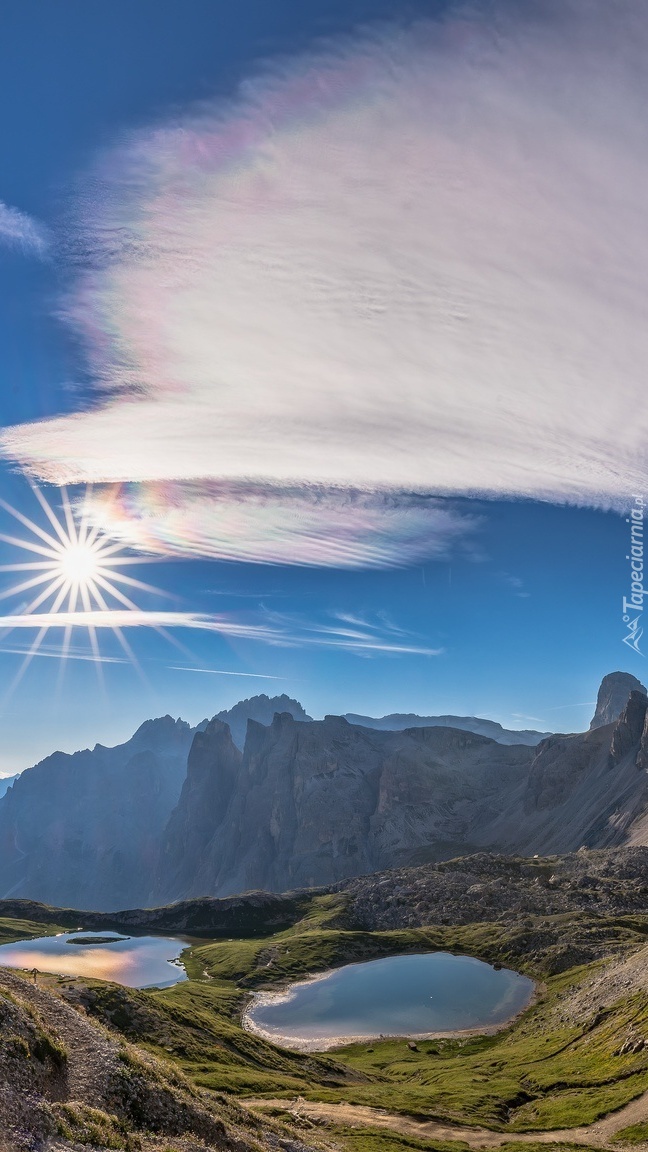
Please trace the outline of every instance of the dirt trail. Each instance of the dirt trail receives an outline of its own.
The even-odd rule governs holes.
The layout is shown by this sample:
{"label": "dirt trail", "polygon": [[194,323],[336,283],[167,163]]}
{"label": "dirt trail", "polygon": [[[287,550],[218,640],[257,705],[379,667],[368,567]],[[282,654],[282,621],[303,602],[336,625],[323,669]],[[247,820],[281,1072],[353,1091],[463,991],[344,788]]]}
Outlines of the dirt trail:
{"label": "dirt trail", "polygon": [[100,1107],[111,1070],[118,1068],[118,1044],[102,1032],[101,1028],[85,1019],[81,1013],[66,1003],[57,995],[3,968],[0,972],[0,985],[35,1009],[44,1023],[66,1046],[68,1057],[67,1094],[69,1099]]}
{"label": "dirt trail", "polygon": [[[512,1141],[526,1143],[571,1143],[606,1148],[614,1144],[615,1133],[632,1124],[648,1121],[648,1091],[621,1109],[588,1126],[566,1129],[537,1132],[495,1132],[485,1128],[448,1124],[431,1121],[419,1121],[409,1116],[370,1107],[344,1103],[334,1104],[307,1101],[301,1098],[292,1101],[284,1099],[241,1099],[239,1103],[251,1109],[282,1108],[296,1115],[351,1126],[369,1126],[388,1129],[406,1135],[429,1139],[463,1141],[474,1149],[495,1148]],[[633,1149],[645,1149],[648,1145],[634,1145]]]}

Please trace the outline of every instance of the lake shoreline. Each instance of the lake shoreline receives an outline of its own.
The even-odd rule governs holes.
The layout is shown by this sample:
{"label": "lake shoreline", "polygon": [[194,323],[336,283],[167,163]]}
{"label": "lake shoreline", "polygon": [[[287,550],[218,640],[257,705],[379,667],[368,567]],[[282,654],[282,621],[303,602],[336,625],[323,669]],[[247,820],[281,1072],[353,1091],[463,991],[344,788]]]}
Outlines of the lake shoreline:
{"label": "lake shoreline", "polygon": [[241,1014],[241,1025],[244,1030],[276,1046],[289,1051],[305,1053],[325,1052],[357,1044],[371,1044],[386,1040],[419,1041],[441,1039],[460,1039],[466,1037],[482,1035],[493,1035],[508,1028],[541,998],[544,986],[537,981],[533,981],[528,1001],[504,1021],[494,1024],[477,1026],[471,1028],[414,1032],[377,1033],[373,1035],[339,1034],[333,1037],[309,1039],[282,1033],[276,1033],[255,1023],[250,1016],[256,1007],[286,999],[291,990],[326,980],[347,964],[309,975],[298,981],[284,981],[279,985],[252,993]]}
{"label": "lake shoreline", "polygon": [[36,972],[69,979],[94,979],[134,989],[169,987],[189,979],[182,956],[191,943],[187,937],[169,936],[98,935],[85,929],[75,929],[41,937],[30,936],[0,945],[0,966],[29,973]]}

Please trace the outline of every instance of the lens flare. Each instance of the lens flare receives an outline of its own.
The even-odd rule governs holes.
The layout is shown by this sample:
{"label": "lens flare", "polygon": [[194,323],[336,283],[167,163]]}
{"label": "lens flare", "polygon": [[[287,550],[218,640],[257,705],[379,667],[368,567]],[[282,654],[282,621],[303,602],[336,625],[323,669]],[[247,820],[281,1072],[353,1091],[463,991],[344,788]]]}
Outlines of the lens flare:
{"label": "lens flare", "polygon": [[[0,498],[0,506],[27,530],[27,537],[18,537],[0,533],[0,541],[35,557],[0,566],[0,572],[17,572],[32,573],[0,593],[0,601],[31,591],[36,594],[20,611],[22,617],[32,615],[38,632],[25,658],[12,687],[17,683],[40,648],[54,618],[59,614],[65,621],[61,658],[63,666],[68,657],[73,627],[83,627],[87,631],[97,668],[100,673],[100,655],[95,621],[98,613],[109,613],[117,607],[139,613],[139,607],[123,589],[137,589],[160,594],[159,589],[127,575],[120,569],[128,565],[150,562],[152,558],[125,554],[125,547],[91,525],[87,513],[91,492],[89,487],[79,509],[72,507],[66,488],[61,488],[63,519],[59,518],[43,494],[35,485],[32,490],[47,520],[47,529]],[[140,671],[138,662],[120,627],[112,624],[112,630],[132,663]],[[39,613],[49,620],[39,627]]]}

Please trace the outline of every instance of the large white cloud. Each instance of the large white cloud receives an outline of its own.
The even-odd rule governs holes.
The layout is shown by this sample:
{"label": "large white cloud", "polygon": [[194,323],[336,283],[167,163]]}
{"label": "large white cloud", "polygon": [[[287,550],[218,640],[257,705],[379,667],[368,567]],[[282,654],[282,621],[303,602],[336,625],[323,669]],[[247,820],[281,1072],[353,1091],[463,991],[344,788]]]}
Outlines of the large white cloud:
{"label": "large white cloud", "polygon": [[[620,509],[645,480],[647,459],[648,265],[648,10],[632,1],[578,0],[576,4],[501,5],[484,18],[465,12],[407,29],[387,29],[292,62],[247,86],[239,101],[139,135],[107,157],[82,212],[89,263],[66,309],[85,339],[99,392],[95,407],[74,415],[5,430],[2,449],[40,477],[56,482],[141,481],[141,507],[123,511],[124,532],[154,535],[165,517],[145,515],[151,480],[167,495],[167,513],[194,523],[187,533],[209,555],[235,555],[240,535],[214,503],[212,484],[246,485],[268,503],[272,558],[335,563],[336,515],[295,531],[294,503],[282,499],[287,486],[301,489],[312,512],[310,485],[342,489],[522,496]],[[357,502],[339,497],[360,564],[379,538],[384,561],[394,560],[403,541],[396,514],[378,530]],[[445,529],[424,516],[413,534],[434,552]]]}

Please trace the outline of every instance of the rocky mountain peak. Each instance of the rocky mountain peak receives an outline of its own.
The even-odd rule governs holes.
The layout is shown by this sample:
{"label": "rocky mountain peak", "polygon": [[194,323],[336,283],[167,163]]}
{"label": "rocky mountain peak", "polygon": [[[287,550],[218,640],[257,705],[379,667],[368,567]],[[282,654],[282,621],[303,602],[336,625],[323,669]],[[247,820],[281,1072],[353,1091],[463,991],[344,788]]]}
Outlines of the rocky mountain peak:
{"label": "rocky mountain peak", "polygon": [[245,743],[248,721],[253,721],[266,726],[272,726],[274,714],[288,714],[296,720],[307,721],[311,719],[299,702],[284,694],[270,698],[264,693],[239,702],[231,708],[217,713],[215,718],[228,724],[234,744],[242,751]]}
{"label": "rocky mountain peak", "polygon": [[646,694],[647,688],[634,676],[626,672],[617,671],[604,676],[599,689],[595,713],[590,724],[590,731],[594,729],[617,721],[625,707],[631,692]]}

